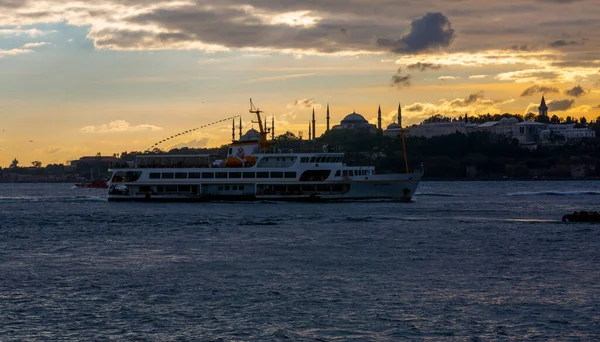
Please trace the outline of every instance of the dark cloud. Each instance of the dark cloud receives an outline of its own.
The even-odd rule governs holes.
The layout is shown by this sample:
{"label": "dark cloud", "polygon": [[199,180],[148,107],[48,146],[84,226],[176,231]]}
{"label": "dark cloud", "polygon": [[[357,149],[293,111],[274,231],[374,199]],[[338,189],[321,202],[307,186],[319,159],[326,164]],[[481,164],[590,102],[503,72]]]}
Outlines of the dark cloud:
{"label": "dark cloud", "polygon": [[316,103],[314,99],[299,99],[295,101],[293,105],[295,107],[304,107],[308,108],[313,107]]}
{"label": "dark cloud", "polygon": [[552,42],[548,44],[551,47],[563,47],[573,45],[579,45],[579,42],[572,40],[569,41],[561,39]]}
{"label": "dark cloud", "polygon": [[524,90],[520,96],[523,97],[529,96],[533,95],[537,93],[558,93],[559,89],[555,87],[549,86],[544,86],[534,85]]}
{"label": "dark cloud", "polygon": [[587,94],[587,90],[586,92],[579,84],[571,89],[565,91],[565,94],[569,96],[575,97],[579,97]]}
{"label": "dark cloud", "polygon": [[532,46],[531,46],[527,44],[518,44],[510,46],[511,50],[520,51],[529,51],[533,50]]}
{"label": "dark cloud", "polygon": [[[221,48],[238,49],[262,49],[272,51],[333,53],[344,52],[371,53],[421,53],[429,50],[448,49],[454,52],[470,52],[513,49],[519,51],[540,51],[548,48],[548,44],[561,45],[581,42],[576,46],[556,47],[563,49],[570,47],[569,54],[548,56],[547,61],[563,61],[575,64],[579,61],[594,61],[596,57],[582,57],[583,53],[597,54],[600,44],[600,23],[595,14],[600,12],[600,1],[581,1],[586,6],[565,5],[567,0],[514,0],[490,2],[471,0],[326,0],[218,0],[200,0],[171,2],[163,0],[102,0],[79,2],[65,10],[68,0],[43,0],[43,6],[32,0],[0,0],[1,20],[0,26],[12,27],[55,23],[59,20],[82,27],[89,27],[88,39],[93,41],[95,48],[135,50],[200,50],[217,51]],[[456,39],[459,30],[452,29],[459,24],[461,39]],[[423,9],[435,9],[436,13],[426,13]],[[589,43],[584,41],[583,36],[590,37]],[[503,20],[489,20],[497,16]]]}
{"label": "dark cloud", "polygon": [[576,60],[566,61],[553,62],[552,65],[553,66],[564,68],[571,67],[584,67],[593,68],[599,65],[594,61],[596,60],[584,60],[580,58]]}
{"label": "dark cloud", "polygon": [[465,107],[472,104],[476,103],[482,100],[484,100],[485,96],[483,91],[481,91],[476,93],[470,94],[467,98],[461,99],[456,99],[450,102],[450,106],[453,107]]}
{"label": "dark cloud", "polygon": [[571,100],[565,99],[567,100],[559,100],[548,103],[548,108],[550,112],[555,111],[565,111],[569,109],[574,105],[575,101],[576,100]]}
{"label": "dark cloud", "polygon": [[405,110],[409,112],[420,112],[424,110],[424,107],[420,104],[414,104],[407,107],[405,107]]}
{"label": "dark cloud", "polygon": [[402,68],[398,68],[397,72],[393,75],[391,81],[391,85],[397,88],[401,88],[408,87],[411,85],[410,81],[412,76],[410,74],[402,75]]}
{"label": "dark cloud", "polygon": [[27,0],[0,0],[0,8],[12,9],[22,7],[26,6]]}
{"label": "dark cloud", "polygon": [[423,72],[429,69],[430,70],[438,70],[442,68],[442,66],[440,65],[435,64],[431,63],[425,63],[420,62],[406,66],[410,70],[417,70]]}
{"label": "dark cloud", "polygon": [[380,38],[376,41],[379,46],[384,47],[395,53],[414,53],[432,49],[437,49],[449,46],[453,41],[455,37],[455,33],[448,18],[441,13],[428,13],[421,18],[417,19],[412,22],[410,31],[400,39],[395,41],[385,38]]}

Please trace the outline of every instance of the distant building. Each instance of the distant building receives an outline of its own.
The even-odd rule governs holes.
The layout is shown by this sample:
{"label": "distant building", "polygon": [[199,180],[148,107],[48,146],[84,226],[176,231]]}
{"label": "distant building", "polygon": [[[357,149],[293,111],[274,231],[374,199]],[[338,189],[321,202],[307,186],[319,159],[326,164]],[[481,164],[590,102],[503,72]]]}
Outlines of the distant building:
{"label": "distant building", "polygon": [[[469,134],[473,132],[486,132],[518,140],[520,146],[530,148],[535,148],[540,144],[561,143],[572,143],[597,136],[594,131],[586,128],[574,128],[575,124],[550,124],[539,122],[519,122],[517,118],[504,118],[499,121],[491,121],[480,124],[471,124],[465,117],[465,121],[459,121],[439,122],[416,125],[410,128],[410,135],[428,138],[456,133],[460,133]],[[539,116],[548,117],[548,108],[543,96],[539,108]]]}
{"label": "distant building", "polygon": [[84,156],[77,160],[74,160],[70,161],[70,166],[73,167],[77,167],[77,164],[86,163],[91,164],[98,163],[107,164],[107,165],[112,163],[114,164],[122,162],[121,159],[115,157],[109,156],[111,157],[95,156]]}
{"label": "distant building", "polygon": [[333,126],[332,130],[348,130],[367,131],[373,133],[377,133],[377,126],[369,123],[362,115],[355,112],[349,114],[341,121],[339,125]]}
{"label": "distant building", "polygon": [[595,131],[585,128],[575,128],[575,124],[549,124],[546,130],[541,131],[539,137],[540,143],[545,144],[557,144],[574,143],[586,139],[595,138],[596,136]]}
{"label": "distant building", "polygon": [[463,121],[458,121],[454,122],[439,122],[417,125],[410,127],[410,136],[415,137],[419,137],[430,138],[438,136],[448,135],[456,133],[461,133],[466,134],[466,123]]}

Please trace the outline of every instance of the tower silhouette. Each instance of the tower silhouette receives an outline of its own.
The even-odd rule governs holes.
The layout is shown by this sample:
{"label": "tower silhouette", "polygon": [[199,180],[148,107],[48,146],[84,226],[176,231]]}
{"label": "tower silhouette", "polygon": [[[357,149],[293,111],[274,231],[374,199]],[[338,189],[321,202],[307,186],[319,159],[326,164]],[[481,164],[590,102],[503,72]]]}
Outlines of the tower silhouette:
{"label": "tower silhouette", "polygon": [[542,96],[542,98],[540,106],[538,107],[539,113],[540,116],[544,116],[547,117],[548,115],[548,108],[546,104],[544,96]]}
{"label": "tower silhouette", "polygon": [[326,125],[326,131],[328,132],[330,129],[330,112],[329,103],[327,103],[327,111],[326,122],[327,120]]}

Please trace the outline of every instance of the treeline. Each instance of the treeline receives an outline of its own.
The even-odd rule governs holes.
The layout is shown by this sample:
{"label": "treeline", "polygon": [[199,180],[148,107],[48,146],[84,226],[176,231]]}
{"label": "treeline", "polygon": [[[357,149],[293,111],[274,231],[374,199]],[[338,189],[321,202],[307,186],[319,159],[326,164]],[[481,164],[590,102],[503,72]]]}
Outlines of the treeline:
{"label": "treeline", "polygon": [[[525,115],[505,113],[503,114],[480,114],[476,116],[470,116],[467,114],[456,117],[449,117],[439,114],[434,115],[424,120],[422,123],[453,122],[458,122],[463,121],[467,123],[481,124],[486,122],[495,121],[499,121],[505,118],[514,118],[521,122],[525,121],[534,122],[539,122],[551,124],[574,124],[578,127],[586,127],[588,120],[584,117],[577,118],[569,116],[563,118],[556,115],[553,115],[549,117],[537,115],[533,113],[529,113]],[[595,123],[600,122],[600,116],[596,120],[588,123]]]}

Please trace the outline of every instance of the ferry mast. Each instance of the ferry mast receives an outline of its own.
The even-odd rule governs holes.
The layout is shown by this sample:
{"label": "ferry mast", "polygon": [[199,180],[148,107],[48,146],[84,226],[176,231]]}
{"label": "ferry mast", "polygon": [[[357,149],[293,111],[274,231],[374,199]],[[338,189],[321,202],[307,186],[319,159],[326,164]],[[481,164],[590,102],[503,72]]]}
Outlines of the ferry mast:
{"label": "ferry mast", "polygon": [[260,114],[262,111],[254,106],[254,105],[251,98],[250,101],[250,107],[249,112],[253,114],[256,114],[257,118],[257,122],[259,126],[260,141],[260,145],[263,150],[263,151],[268,152],[269,150],[269,144],[267,141],[267,135],[268,133],[263,126],[263,123]]}

